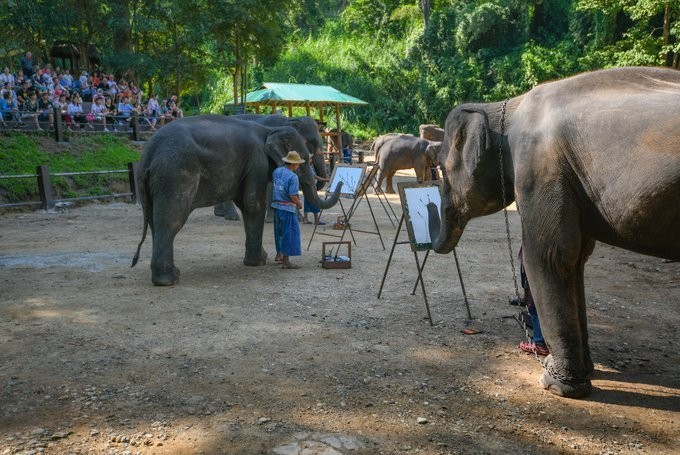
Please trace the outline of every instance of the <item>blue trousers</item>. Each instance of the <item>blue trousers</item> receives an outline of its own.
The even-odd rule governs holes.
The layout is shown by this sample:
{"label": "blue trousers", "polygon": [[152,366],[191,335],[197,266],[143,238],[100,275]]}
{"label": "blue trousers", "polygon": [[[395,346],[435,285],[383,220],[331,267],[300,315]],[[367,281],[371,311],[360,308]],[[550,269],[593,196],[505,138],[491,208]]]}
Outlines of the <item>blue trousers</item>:
{"label": "blue trousers", "polygon": [[525,300],[527,304],[527,309],[530,315],[532,323],[533,329],[532,328],[533,334],[532,338],[535,344],[540,345],[546,345],[545,341],[543,337],[539,319],[535,306],[533,298],[529,289],[525,289]]}
{"label": "blue trousers", "polygon": [[299,223],[297,213],[284,210],[274,209],[274,226],[275,242],[277,254],[284,256],[301,256],[301,239]]}

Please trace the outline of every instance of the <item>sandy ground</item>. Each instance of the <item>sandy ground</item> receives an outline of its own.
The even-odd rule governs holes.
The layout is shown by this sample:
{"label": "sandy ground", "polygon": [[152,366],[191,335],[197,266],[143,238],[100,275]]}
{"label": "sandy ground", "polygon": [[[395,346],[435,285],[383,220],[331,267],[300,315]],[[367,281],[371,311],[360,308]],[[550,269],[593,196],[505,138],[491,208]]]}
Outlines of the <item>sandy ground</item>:
{"label": "sandy ground", "polygon": [[[127,203],[97,204],[55,212],[10,212],[0,215],[0,454],[406,454],[511,453],[662,454],[680,453],[680,356],[678,352],[680,265],[599,244],[587,266],[590,338],[596,369],[593,395],[585,400],[560,399],[539,388],[540,363],[516,349],[525,334],[513,317],[519,311],[506,302],[515,293],[502,213],[476,220],[467,229],[457,250],[473,320],[469,325],[483,332],[471,336],[460,332],[469,322],[453,256],[430,255],[423,273],[434,325],[428,324],[422,293],[411,294],[417,276],[414,257],[408,245],[397,244],[381,298],[376,298],[396,232],[375,195],[369,196],[386,249],[376,234],[355,232],[351,269],[325,270],[320,265],[322,242],[339,240],[321,233],[339,234],[328,227],[316,233],[307,252],[313,226],[303,225],[303,253],[300,270],[282,270],[274,264],[255,268],[242,266],[244,236],[241,224],[214,217],[211,209],[196,210],[176,240],[175,258],[182,273],[178,286],[162,288],[151,286],[149,265],[151,241],[147,238],[138,267],[129,267],[142,227],[141,208]],[[364,200],[351,220],[355,230],[376,230]],[[509,215],[515,254],[519,245],[519,217],[512,210]],[[272,225],[265,225],[265,247],[273,258]],[[322,215],[327,222],[341,213],[338,206]],[[398,196],[388,196],[399,214]]]}

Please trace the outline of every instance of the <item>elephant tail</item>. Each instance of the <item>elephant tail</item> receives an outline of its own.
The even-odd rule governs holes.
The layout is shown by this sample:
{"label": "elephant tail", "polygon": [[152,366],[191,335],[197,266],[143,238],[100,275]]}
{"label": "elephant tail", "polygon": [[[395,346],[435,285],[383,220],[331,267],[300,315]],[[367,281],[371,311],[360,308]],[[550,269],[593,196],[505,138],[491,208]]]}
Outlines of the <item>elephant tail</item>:
{"label": "elephant tail", "polygon": [[152,200],[149,189],[149,171],[147,170],[143,175],[140,187],[141,187],[142,191],[140,195],[143,209],[143,231],[141,240],[138,245],[137,249],[132,261],[131,267],[134,267],[138,263],[141,247],[145,240],[148,228],[152,223],[152,215],[153,213]]}

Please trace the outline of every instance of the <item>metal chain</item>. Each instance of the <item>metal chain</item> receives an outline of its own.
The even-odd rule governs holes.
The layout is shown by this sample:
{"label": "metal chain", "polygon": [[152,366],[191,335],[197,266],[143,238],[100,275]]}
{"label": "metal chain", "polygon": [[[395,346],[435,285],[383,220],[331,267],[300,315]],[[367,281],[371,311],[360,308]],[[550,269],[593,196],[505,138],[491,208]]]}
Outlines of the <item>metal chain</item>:
{"label": "metal chain", "polygon": [[[503,138],[504,134],[506,107],[509,99],[505,99],[501,107],[500,119],[499,155],[501,185],[503,209],[505,221],[508,249],[513,278],[513,282],[518,305],[521,300],[519,293],[519,288],[517,279],[517,275],[512,248],[510,229],[507,207],[507,198],[505,186],[504,168]],[[532,351],[537,361],[545,367],[544,363],[536,351],[530,331],[524,319],[524,314],[520,308],[517,318],[523,329],[526,337],[532,347]]]}

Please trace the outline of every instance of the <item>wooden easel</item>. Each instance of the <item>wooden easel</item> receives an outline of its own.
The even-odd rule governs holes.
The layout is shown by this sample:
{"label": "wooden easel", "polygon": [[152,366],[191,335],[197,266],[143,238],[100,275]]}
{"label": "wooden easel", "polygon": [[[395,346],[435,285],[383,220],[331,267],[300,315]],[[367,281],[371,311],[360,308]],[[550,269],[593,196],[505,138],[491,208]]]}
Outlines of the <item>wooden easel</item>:
{"label": "wooden easel", "polygon": [[[319,235],[324,235],[339,238],[339,242],[342,242],[347,231],[349,230],[353,243],[357,245],[356,239],[353,232],[359,232],[378,235],[384,251],[385,247],[378,225],[375,215],[367,195],[367,188],[371,186],[371,182],[375,180],[375,173],[377,173],[377,169],[372,169],[364,179],[356,192],[352,203],[347,211],[342,202],[342,196],[338,201],[342,211],[345,222],[341,235],[323,232],[319,232]],[[367,203],[376,231],[369,231],[351,228],[351,219],[363,198]],[[308,243],[307,249],[308,251],[317,232],[318,225],[315,225],[312,234]],[[320,219],[323,210],[319,214]]]}
{"label": "wooden easel", "polygon": [[[419,283],[424,299],[428,320],[431,326],[433,325],[429,304],[423,278],[423,271],[431,250],[431,244],[419,244],[416,239],[412,225],[408,224],[408,229],[409,241],[399,241],[399,236],[406,217],[410,214],[405,199],[405,194],[406,188],[421,187],[419,186],[428,187],[427,183],[422,184],[402,183],[398,184],[403,211],[386,266],[378,293],[380,299],[389,268],[392,261],[394,251],[397,244],[410,244],[414,255],[418,276],[414,285],[411,295],[415,295]],[[455,248],[453,252],[466,308],[467,312],[468,320],[472,319],[468,301]],[[426,251],[423,261],[421,265],[418,253],[418,249]]]}
{"label": "wooden easel", "polygon": [[[418,274],[418,278],[411,295],[415,295],[415,291],[417,287],[418,283],[420,283],[426,309],[428,320],[431,327],[433,324],[432,319],[424,283],[422,277],[422,273],[429,250],[426,253],[425,260],[421,267],[417,252],[414,250],[413,252]],[[398,241],[399,236],[404,220],[404,215],[402,214],[388,259],[379,290],[377,298],[380,299],[386,278],[391,262],[397,244],[410,244],[410,241]]]}
{"label": "wooden easel", "polygon": [[395,223],[398,223],[399,217],[394,210],[392,206],[387,199],[386,195],[382,191],[377,185],[377,172],[381,169],[377,163],[373,163],[370,171],[367,177],[367,181],[374,191],[378,200],[381,204],[391,223],[393,227],[397,227]]}

